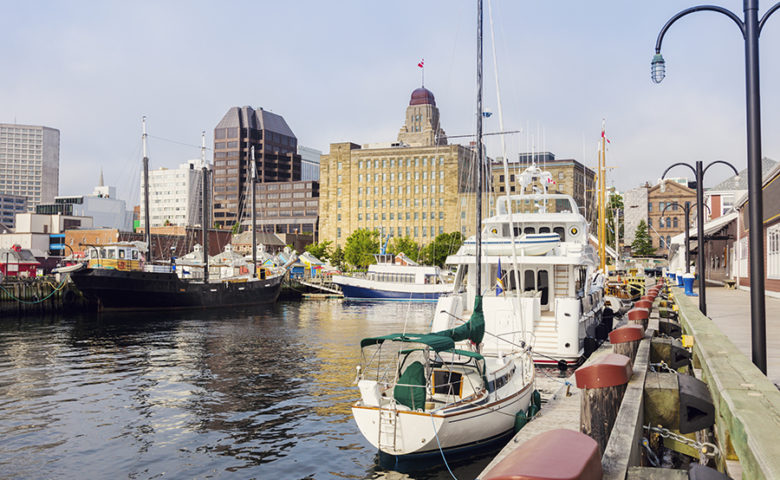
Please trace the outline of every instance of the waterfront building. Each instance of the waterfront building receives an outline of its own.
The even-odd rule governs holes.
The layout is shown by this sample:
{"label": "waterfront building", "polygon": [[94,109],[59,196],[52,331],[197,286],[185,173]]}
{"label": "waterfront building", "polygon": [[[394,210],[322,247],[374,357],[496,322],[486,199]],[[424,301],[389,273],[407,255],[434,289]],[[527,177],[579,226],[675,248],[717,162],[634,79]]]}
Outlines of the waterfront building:
{"label": "waterfront building", "polygon": [[650,188],[649,182],[623,193],[624,215],[624,241],[625,245],[630,245],[634,242],[637,227],[642,220],[647,224],[648,216],[648,211],[650,204],[648,200],[648,191]]}
{"label": "waterfront building", "polygon": [[35,207],[35,214],[57,214],[80,217],[93,217],[92,226],[100,228],[115,228],[129,232],[132,228],[132,212],[127,210],[125,201],[117,198],[115,186],[103,186],[102,171],[100,181],[91,194],[74,196],[57,196],[53,204],[40,204]]}
{"label": "waterfront building", "polygon": [[247,186],[251,172],[250,162],[251,148],[255,147],[255,161],[259,183],[301,181],[301,157],[297,152],[297,139],[282,116],[260,109],[245,106],[230,108],[214,130],[214,153],[212,211],[213,223],[220,227],[231,227],[242,220],[242,215],[248,205]]}
{"label": "waterfront building", "polygon": [[[520,194],[516,191],[520,174],[533,163],[551,174],[555,183],[547,188],[550,193],[560,193],[572,196],[580,210],[580,214],[591,220],[595,218],[596,211],[595,198],[595,171],[574,159],[555,159],[554,153],[546,152],[520,153],[517,161],[508,162],[510,194]],[[492,179],[493,191],[495,195],[505,195],[506,183],[502,162],[493,162],[492,167]]]}
{"label": "waterfront building", "polygon": [[43,126],[9,124],[1,123],[0,128],[0,193],[26,197],[28,210],[32,210],[39,203],[51,203],[58,194],[59,168],[59,152],[60,134],[59,130]]}
{"label": "waterfront building", "polygon": [[[732,176],[704,192],[704,199],[708,209],[706,209],[707,220],[715,219],[733,210],[735,202],[748,192],[747,180],[748,178],[747,171],[747,167],[736,175]],[[765,157],[762,160],[762,173],[768,173],[777,162]]]}
{"label": "waterfront building", "polygon": [[[256,184],[256,220],[257,230],[261,232],[293,234],[308,234],[316,239],[318,232],[318,219],[320,187],[317,181],[293,181],[291,182],[272,182]],[[251,231],[251,200],[247,199],[247,213],[242,222]]]}
{"label": "waterfront building", "polygon": [[[186,226],[201,225],[203,192],[202,185],[202,169],[205,165],[199,158],[179,165],[177,169],[160,168],[149,172],[149,207],[152,227],[159,227],[171,225]],[[145,226],[145,214],[142,207],[139,211],[140,226]],[[142,177],[140,183],[142,202],[144,197],[144,182]],[[132,216],[130,222],[132,226]]]}
{"label": "waterfront building", "polygon": [[15,225],[15,217],[17,213],[22,213],[27,212],[27,197],[19,195],[15,195],[0,193],[0,222],[8,228],[14,229]]}
{"label": "waterfront building", "polygon": [[[658,255],[667,255],[671,244],[671,237],[683,232],[685,227],[685,219],[684,206],[696,205],[696,190],[676,181],[662,181],[647,190],[648,200],[647,207],[648,211],[647,222],[650,237]],[[693,223],[695,217],[698,213],[693,208],[689,219]]]}
{"label": "waterfront building", "polygon": [[61,255],[64,230],[82,228],[92,228],[92,218],[60,214],[49,214],[21,213],[16,215],[15,221],[16,227],[14,232],[0,235],[0,248],[10,248],[16,244],[26,249],[30,249],[38,259],[51,255]]}
{"label": "waterfront building", "polygon": [[310,180],[318,181],[320,174],[320,167],[322,152],[316,149],[299,145],[298,144],[297,151],[301,158],[301,180],[306,181],[312,181]]}
{"label": "waterfront building", "polygon": [[438,234],[460,231],[465,235],[473,234],[473,222],[465,221],[468,210],[473,213],[473,182],[474,150],[465,146],[448,144],[444,132],[439,126],[439,113],[433,93],[422,87],[413,92],[396,142],[359,145],[351,142],[331,143],[329,152],[322,157],[320,184],[320,240],[329,240],[343,247],[349,234],[358,229],[372,229],[394,237],[410,237],[420,244],[430,243]]}

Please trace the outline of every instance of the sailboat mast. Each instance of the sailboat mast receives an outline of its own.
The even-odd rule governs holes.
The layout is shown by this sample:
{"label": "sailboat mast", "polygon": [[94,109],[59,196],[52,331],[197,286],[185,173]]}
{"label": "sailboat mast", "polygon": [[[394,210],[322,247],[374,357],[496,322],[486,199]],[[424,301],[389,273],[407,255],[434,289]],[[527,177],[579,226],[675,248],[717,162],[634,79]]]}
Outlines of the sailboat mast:
{"label": "sailboat mast", "polygon": [[256,181],[257,177],[256,170],[255,151],[255,147],[251,146],[251,198],[252,220],[251,233],[252,243],[252,278],[256,278],[257,274],[257,258],[256,219]]}
{"label": "sailboat mast", "polygon": [[601,151],[599,158],[599,203],[598,207],[599,223],[599,246],[600,268],[606,274],[606,183],[606,168],[605,164],[606,150],[605,120],[603,120],[602,127]]}
{"label": "sailboat mast", "polygon": [[208,282],[209,267],[208,262],[209,254],[208,241],[209,211],[208,204],[209,200],[208,189],[208,171],[205,156],[205,130],[202,134],[201,156],[202,164],[202,212],[201,216],[202,234],[204,269],[204,274],[203,278],[204,284]]}
{"label": "sailboat mast", "polygon": [[147,135],[145,117],[144,115],[142,118],[142,137],[143,159],[144,194],[144,207],[145,223],[144,227],[145,239],[147,247],[147,251],[146,262],[151,263],[153,259],[151,241],[151,235],[150,230],[151,226],[149,198],[149,162],[147,148]]}
{"label": "sailboat mast", "polygon": [[478,0],[477,53],[477,129],[476,133],[477,165],[475,177],[476,181],[476,232],[475,236],[476,246],[476,295],[480,297],[482,293],[481,282],[482,273],[481,270],[481,260],[482,244],[481,240],[482,206],[482,175],[483,159],[482,136],[482,129],[483,107],[482,103],[483,83],[482,47],[483,29],[483,0]]}

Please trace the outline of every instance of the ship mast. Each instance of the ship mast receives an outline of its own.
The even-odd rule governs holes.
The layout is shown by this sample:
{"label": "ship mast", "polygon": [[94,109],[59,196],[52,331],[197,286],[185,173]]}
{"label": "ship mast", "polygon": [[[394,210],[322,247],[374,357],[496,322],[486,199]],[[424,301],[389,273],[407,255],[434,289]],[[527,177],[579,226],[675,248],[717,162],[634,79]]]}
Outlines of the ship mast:
{"label": "ship mast", "polygon": [[255,155],[255,147],[251,146],[251,198],[252,220],[252,230],[251,234],[252,242],[252,278],[257,278],[257,256],[256,224],[256,183],[257,177]]}
{"label": "ship mast", "polygon": [[606,149],[605,120],[602,121],[601,144],[601,148],[599,153],[598,176],[598,212],[599,222],[598,226],[599,230],[599,257],[601,271],[606,274],[606,243],[607,241],[606,234],[606,169],[605,165]]}
{"label": "ship mast", "polygon": [[476,133],[477,165],[475,177],[476,181],[476,232],[475,236],[476,248],[476,293],[477,297],[481,297],[482,292],[481,285],[481,264],[482,244],[481,240],[482,206],[482,174],[483,160],[482,131],[483,106],[482,104],[483,82],[482,47],[483,29],[483,0],[478,0],[477,53],[477,120]]}
{"label": "ship mast", "polygon": [[144,231],[147,248],[147,252],[146,259],[147,263],[151,263],[153,259],[152,253],[151,238],[150,230],[151,226],[149,198],[149,177],[148,173],[149,162],[147,150],[146,116],[142,116],[142,138],[143,160],[144,195],[144,210],[145,220]]}
{"label": "ship mast", "polygon": [[204,284],[208,283],[209,266],[208,263],[209,254],[208,241],[209,211],[208,207],[209,195],[207,194],[208,188],[208,172],[205,155],[206,148],[205,143],[205,130],[202,134],[201,159],[202,163],[202,211],[201,215],[202,235],[203,252],[204,270],[204,274],[203,278]]}

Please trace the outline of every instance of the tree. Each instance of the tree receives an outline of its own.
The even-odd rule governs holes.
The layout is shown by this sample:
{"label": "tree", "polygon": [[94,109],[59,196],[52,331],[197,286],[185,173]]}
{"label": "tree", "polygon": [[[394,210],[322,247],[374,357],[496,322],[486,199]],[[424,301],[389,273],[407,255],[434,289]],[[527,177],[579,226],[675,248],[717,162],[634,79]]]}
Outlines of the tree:
{"label": "tree", "polygon": [[330,262],[332,266],[340,270],[344,270],[344,252],[340,246],[337,246],[330,254]]}
{"label": "tree", "polygon": [[306,252],[310,254],[323,261],[327,261],[330,257],[332,253],[332,241],[325,240],[325,241],[310,244],[305,247]]}
{"label": "tree", "polygon": [[448,255],[454,254],[462,245],[464,241],[464,237],[461,233],[457,232],[439,234],[435,239],[422,250],[421,255],[421,259],[427,264],[443,267]]}
{"label": "tree", "polygon": [[635,256],[650,256],[655,254],[655,249],[652,245],[652,239],[648,233],[647,226],[645,220],[641,220],[635,231],[635,239],[632,244],[632,254]]}
{"label": "tree", "polygon": [[373,255],[379,253],[379,232],[375,230],[363,229],[357,229],[347,238],[344,249],[344,257],[347,262],[355,267],[366,268],[375,261]]}
{"label": "tree", "polygon": [[417,261],[420,254],[420,246],[411,238],[407,236],[393,238],[388,247],[388,253],[395,255],[397,255],[402,252],[412,260]]}

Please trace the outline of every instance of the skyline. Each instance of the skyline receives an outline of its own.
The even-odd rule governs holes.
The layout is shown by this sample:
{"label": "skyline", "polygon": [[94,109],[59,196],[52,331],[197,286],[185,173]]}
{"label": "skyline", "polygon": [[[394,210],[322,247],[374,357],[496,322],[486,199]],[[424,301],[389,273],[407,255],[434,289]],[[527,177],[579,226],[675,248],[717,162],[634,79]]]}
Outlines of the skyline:
{"label": "skyline", "polygon": [[[92,192],[102,166],[105,178],[130,205],[137,203],[141,161],[141,116],[148,116],[150,168],[171,167],[198,157],[201,131],[206,130],[207,146],[213,146],[213,129],[230,107],[248,105],[283,115],[301,144],[327,152],[330,143],[349,141],[363,143],[395,141],[412,90],[420,86],[419,60],[425,59],[425,86],[435,94],[445,132],[452,136],[472,134],[475,121],[475,2],[396,2],[390,5],[341,2],[335,8],[312,1],[292,4],[177,2],[12,4],[0,22],[7,76],[0,78],[0,122],[50,126],[60,130],[60,196]],[[520,4],[492,0],[505,130],[524,130],[523,134],[506,136],[510,158],[531,148],[554,152],[557,158],[574,158],[594,168],[603,117],[610,140],[608,185],[623,191],[658,179],[665,168],[675,162],[727,160],[740,170],[746,167],[744,44],[737,28],[728,18],[709,12],[693,14],[674,25],[666,36],[662,52],[667,64],[667,78],[658,86],[650,81],[650,64],[657,35],[668,18],[693,4],[630,4],[614,1]],[[761,35],[763,156],[780,160],[780,93],[772,87],[780,76],[780,21],[772,17]],[[493,64],[489,4],[485,3],[485,108],[494,113],[485,123],[485,132],[499,131]],[[732,174],[728,168],[713,168],[704,180],[711,187]],[[499,137],[486,138],[489,156],[501,156]],[[741,2],[715,2],[741,15]],[[692,177],[689,170],[677,167],[668,175]]]}

